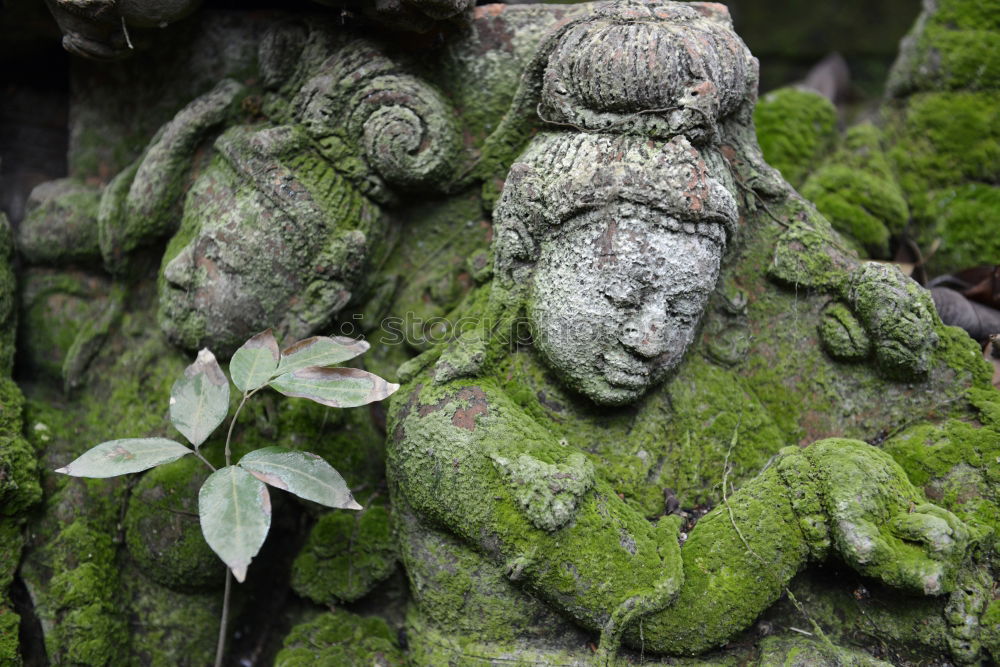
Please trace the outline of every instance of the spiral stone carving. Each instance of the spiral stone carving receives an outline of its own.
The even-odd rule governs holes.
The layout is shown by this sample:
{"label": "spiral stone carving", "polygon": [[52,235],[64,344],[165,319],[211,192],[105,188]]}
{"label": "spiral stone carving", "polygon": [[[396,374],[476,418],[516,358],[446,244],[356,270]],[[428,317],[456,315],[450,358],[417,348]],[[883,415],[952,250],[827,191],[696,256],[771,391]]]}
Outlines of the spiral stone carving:
{"label": "spiral stone carving", "polygon": [[293,100],[291,106],[293,117],[328,154],[343,151],[344,140],[355,147],[370,169],[362,188],[377,200],[384,201],[391,198],[388,188],[442,188],[452,179],[459,150],[460,139],[454,112],[435,89],[426,83],[407,73],[368,42],[352,40],[337,47],[308,78]]}
{"label": "spiral stone carving", "polygon": [[458,148],[456,128],[451,124],[448,110],[437,94],[415,78],[402,76],[385,76],[374,79],[368,88],[355,96],[356,103],[347,126],[355,132],[360,124],[363,129],[363,143],[366,155],[377,171],[389,182],[404,187],[413,187],[443,181],[448,175]]}

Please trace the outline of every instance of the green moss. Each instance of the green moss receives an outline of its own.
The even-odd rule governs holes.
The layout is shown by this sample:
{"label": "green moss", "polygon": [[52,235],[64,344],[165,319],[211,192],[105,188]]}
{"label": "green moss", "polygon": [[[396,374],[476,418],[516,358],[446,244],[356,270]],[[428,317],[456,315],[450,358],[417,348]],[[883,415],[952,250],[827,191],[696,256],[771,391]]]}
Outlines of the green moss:
{"label": "green moss", "polygon": [[452,315],[474,283],[466,260],[489,247],[492,230],[484,215],[476,192],[467,192],[447,200],[422,202],[408,209],[406,227],[380,271],[386,296],[365,306],[362,312],[345,312],[340,317],[341,331],[354,335],[359,328],[366,332],[373,349],[363,358],[367,369],[391,380],[396,380],[396,368],[418,352],[425,351],[456,333],[452,325],[460,321]]}
{"label": "green moss", "polygon": [[0,519],[0,600],[1,602],[13,579],[20,560],[21,552],[24,544],[23,527],[18,520],[9,519]]}
{"label": "green moss", "polygon": [[188,456],[178,461],[157,467],[145,474],[132,491],[125,520],[126,540],[129,552],[145,575],[154,581],[173,589],[186,591],[209,587],[216,588],[222,580],[218,572],[218,559],[203,538],[198,517],[198,492],[208,473],[203,463],[194,457]]}
{"label": "green moss", "polygon": [[1000,105],[1000,91],[978,92],[925,93],[913,95],[903,104],[888,111],[886,134],[892,146],[888,154],[918,225],[925,226],[933,222],[934,210],[931,205],[934,191],[967,182],[994,183],[1000,181],[1000,123],[996,122],[996,110]]}
{"label": "green moss", "polygon": [[1000,599],[993,601],[988,607],[986,613],[980,618],[980,624],[983,629],[981,640],[994,659],[995,660],[1000,660]]}
{"label": "green moss", "polygon": [[824,309],[821,321],[819,325],[819,337],[824,350],[833,358],[842,361],[856,361],[866,358],[871,350],[871,342],[866,331],[851,311],[842,304],[836,303]]}
{"label": "green moss", "polygon": [[864,248],[874,257],[887,257],[890,234],[900,234],[909,217],[908,208],[881,146],[881,133],[873,125],[865,124],[851,128],[845,136],[841,147],[827,162],[811,175],[802,187],[803,196],[814,202],[821,213],[828,218],[835,229]]}
{"label": "green moss", "polygon": [[0,376],[0,498],[1,516],[17,516],[41,500],[42,492],[39,484],[36,452],[22,434],[22,415],[24,399],[16,384],[8,378]]}
{"label": "green moss", "polygon": [[822,667],[833,664],[839,667],[891,667],[890,663],[878,660],[861,651],[838,647],[818,639],[795,635],[765,637],[759,644],[760,651],[758,664],[762,667]]}
{"label": "green moss", "polygon": [[834,643],[840,646],[859,646],[879,655],[888,645],[895,664],[919,664],[934,656],[950,662],[947,651],[949,631],[943,616],[945,601],[940,597],[916,596],[893,589],[868,579],[861,579],[832,561],[818,575],[815,571],[798,576],[789,587],[799,605],[786,597],[770,610],[763,620],[773,627],[809,627],[810,622],[816,622]]}
{"label": "green moss", "polygon": [[368,505],[362,512],[337,511],[324,514],[318,520],[292,566],[291,585],[297,593],[322,605],[330,606],[359,599],[371,591],[376,585],[390,576],[396,570],[397,554],[395,541],[390,529],[389,514],[385,504]]}
{"label": "green moss", "polygon": [[127,663],[128,638],[126,620],[119,600],[120,586],[114,548],[110,536],[90,529],[83,520],[69,524],[45,549],[53,572],[46,595],[36,598],[36,611],[43,625],[47,653],[50,659],[59,664],[106,665],[123,665]]}
{"label": "green moss", "polygon": [[930,12],[925,11],[903,44],[900,56],[893,68],[889,84],[890,90],[896,94],[909,91],[946,90],[964,89],[969,90],[995,89],[1000,86],[1000,28],[991,5],[973,0],[945,0],[934,3]]}
{"label": "green moss", "polygon": [[18,366],[26,372],[58,380],[62,379],[63,364],[79,333],[91,319],[96,318],[107,301],[108,287],[102,279],[81,272],[32,270],[22,275],[21,306],[22,331],[18,345]]}
{"label": "green moss", "polygon": [[1000,218],[1000,186],[971,183],[935,191],[930,201],[931,221],[921,232],[921,242],[925,245],[932,243],[934,239],[942,239],[939,248],[929,261],[930,269],[935,273],[941,273],[994,263],[1000,255],[1000,239],[993,231],[993,222]]}
{"label": "green moss", "polygon": [[754,111],[754,120],[759,144],[768,163],[778,169],[789,183],[798,188],[826,154],[833,149],[836,138],[837,115],[833,104],[819,93],[793,88],[783,88],[765,95],[758,103]]}
{"label": "green moss", "polygon": [[[145,571],[140,571],[134,564],[124,566],[122,573],[125,599],[129,602],[129,610],[138,621],[130,627],[131,663],[152,667],[201,667],[211,663],[215,650],[222,604],[222,591],[198,593],[179,592],[159,585],[145,576]],[[220,585],[224,580],[224,566],[217,560],[209,570]],[[230,613],[230,619],[238,617],[241,607],[238,591]]]}
{"label": "green moss", "polygon": [[65,265],[80,262],[94,262],[100,259],[97,234],[97,223],[100,198],[100,189],[76,179],[62,179],[45,183],[34,191],[32,200],[18,231],[18,250],[31,264]]}
{"label": "green moss", "polygon": [[7,665],[11,667],[19,667],[23,664],[20,651],[19,636],[20,616],[9,607],[0,603],[0,664]]}
{"label": "green moss", "polygon": [[991,364],[984,359],[979,345],[963,330],[957,327],[947,326],[939,323],[935,331],[939,342],[933,353],[934,365],[947,367],[957,374],[956,386],[982,388],[991,387],[993,370]]}
{"label": "green moss", "polygon": [[[995,465],[1000,453],[1000,433],[995,426],[983,427],[959,419],[948,419],[936,424],[923,424],[909,428],[884,443],[883,448],[902,466],[913,483],[923,489],[928,498],[951,511],[964,520],[989,530],[986,543],[1000,546],[1000,497],[996,494],[1000,486],[1000,469]],[[975,390],[972,400],[995,413],[1000,405],[1000,394],[993,390]]]}
{"label": "green moss", "polygon": [[940,341],[935,328],[940,322],[929,292],[901,273],[898,268],[878,263],[871,262],[862,265],[853,273],[847,297],[852,309],[871,337],[878,369],[887,377],[899,380],[912,380],[924,377],[930,368],[931,360]]}
{"label": "green moss", "polygon": [[793,289],[806,288],[817,289],[837,293],[847,286],[850,271],[853,267],[853,260],[838,248],[830,234],[821,227],[799,222],[793,224],[781,234],[778,239],[767,267],[767,276]]}
{"label": "green moss", "polygon": [[19,645],[19,615],[15,613],[9,602],[8,590],[21,560],[21,552],[25,541],[21,522],[10,519],[0,519],[0,664],[15,667],[21,664]]}
{"label": "green moss", "polygon": [[387,667],[407,664],[394,635],[384,620],[376,617],[361,617],[342,610],[337,610],[319,616],[313,620],[295,626],[284,640],[282,649],[275,658],[275,667],[311,667],[318,664],[333,665],[383,665]]}

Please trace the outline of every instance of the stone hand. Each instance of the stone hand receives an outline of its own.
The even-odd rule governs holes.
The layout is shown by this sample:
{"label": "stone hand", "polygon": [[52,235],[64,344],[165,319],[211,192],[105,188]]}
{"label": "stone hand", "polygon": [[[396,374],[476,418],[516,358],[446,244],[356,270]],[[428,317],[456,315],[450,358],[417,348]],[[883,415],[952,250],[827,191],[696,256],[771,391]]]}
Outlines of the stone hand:
{"label": "stone hand", "polygon": [[900,379],[912,379],[924,375],[929,368],[931,354],[939,340],[934,330],[936,322],[935,309],[929,293],[894,267],[867,262],[852,273],[847,295],[852,308],[870,336],[879,368],[888,375]]}
{"label": "stone hand", "polygon": [[902,470],[886,453],[862,442],[842,439],[830,439],[813,444],[805,452],[820,477],[820,492],[828,512],[830,536],[833,548],[861,574],[874,577],[894,586],[932,595],[950,591],[970,540],[970,529],[951,512],[923,501]]}

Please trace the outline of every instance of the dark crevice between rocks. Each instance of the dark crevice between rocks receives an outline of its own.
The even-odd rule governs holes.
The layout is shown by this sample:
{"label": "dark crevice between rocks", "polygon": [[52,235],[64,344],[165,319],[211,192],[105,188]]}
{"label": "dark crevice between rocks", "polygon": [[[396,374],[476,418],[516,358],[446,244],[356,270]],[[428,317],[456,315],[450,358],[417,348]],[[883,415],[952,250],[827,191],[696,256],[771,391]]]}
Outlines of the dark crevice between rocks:
{"label": "dark crevice between rocks", "polygon": [[283,492],[271,490],[270,494],[274,507],[271,527],[266,541],[251,567],[245,584],[234,584],[234,606],[242,611],[230,620],[226,665],[248,667],[271,665],[294,621],[294,608],[299,603],[290,586],[292,562],[304,543],[308,533],[305,526],[311,521],[299,505],[279,496]]}
{"label": "dark crevice between rocks", "polygon": [[13,581],[9,591],[13,604],[15,612],[20,616],[19,639],[24,667],[46,667],[50,664],[46,652],[44,642],[44,636],[41,623],[35,613],[32,599],[21,577],[17,576]]}

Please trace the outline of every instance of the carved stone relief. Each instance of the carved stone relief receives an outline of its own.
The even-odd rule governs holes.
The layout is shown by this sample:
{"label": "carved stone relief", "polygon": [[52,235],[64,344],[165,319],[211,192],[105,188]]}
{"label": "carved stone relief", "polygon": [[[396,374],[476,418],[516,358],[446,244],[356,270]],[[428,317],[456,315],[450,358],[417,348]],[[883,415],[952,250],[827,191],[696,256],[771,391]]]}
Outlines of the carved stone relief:
{"label": "carved stone relief", "polygon": [[[37,188],[15,239],[22,258],[18,384],[2,407],[0,452],[37,450],[44,469],[119,431],[162,433],[157,406],[188,352],[207,345],[223,360],[247,337],[269,327],[287,341],[316,333],[363,334],[374,344],[368,368],[404,385],[385,408],[337,413],[264,400],[236,430],[236,450],[266,443],[316,450],[339,468],[367,510],[355,524],[289,501],[276,508],[276,537],[260,558],[291,585],[249,580],[236,605],[245,634],[232,659],[272,652],[287,629],[270,620],[286,613],[295,625],[275,661],[371,660],[360,640],[325,645],[315,603],[375,615],[407,635],[406,647],[370,624],[357,632],[386,659],[417,664],[681,664],[674,659],[768,664],[802,650],[836,663],[873,664],[923,652],[965,665],[998,657],[994,607],[1000,403],[973,342],[941,324],[926,293],[893,268],[860,262],[820,214],[763,161],[754,135],[757,65],[720,4],[636,0],[561,7],[401,1],[362,9],[385,24],[441,30],[434,46],[340,23],[328,15],[271,17],[247,78],[223,80],[179,109],[124,169],[96,184],[76,175]],[[197,471],[176,465],[129,486],[42,477],[11,492],[0,474],[0,494],[28,527],[19,574],[50,661],[92,664],[203,664],[210,649],[217,594],[179,492],[197,484]],[[0,325],[13,337],[11,287],[0,294]],[[167,519],[141,513],[150,499],[171,505]],[[784,629],[805,623],[825,633],[801,640]],[[64,322],[67,335],[52,335],[44,322]],[[850,598],[861,585],[878,605]],[[85,597],[65,590],[71,581],[84,581]],[[154,620],[139,629],[128,624],[138,614]]]}

